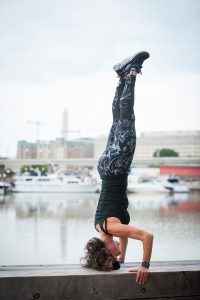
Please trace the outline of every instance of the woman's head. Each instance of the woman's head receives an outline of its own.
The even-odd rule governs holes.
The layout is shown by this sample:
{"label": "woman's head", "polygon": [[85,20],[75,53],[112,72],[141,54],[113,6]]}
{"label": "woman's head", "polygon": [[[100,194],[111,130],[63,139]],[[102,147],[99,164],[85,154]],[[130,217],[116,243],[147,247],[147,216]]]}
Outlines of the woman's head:
{"label": "woman's head", "polygon": [[87,242],[85,249],[86,254],[84,258],[82,258],[83,266],[101,271],[109,271],[115,269],[117,269],[121,266],[114,261],[116,261],[114,257],[113,257],[111,253],[109,253],[104,242],[101,239],[94,237]]}

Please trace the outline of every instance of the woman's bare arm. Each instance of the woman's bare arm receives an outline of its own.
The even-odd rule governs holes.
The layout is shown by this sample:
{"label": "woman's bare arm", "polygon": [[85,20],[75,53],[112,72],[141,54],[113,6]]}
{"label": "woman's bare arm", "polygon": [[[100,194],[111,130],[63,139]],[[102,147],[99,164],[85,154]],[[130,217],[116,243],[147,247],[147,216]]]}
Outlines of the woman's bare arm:
{"label": "woman's bare arm", "polygon": [[119,262],[123,263],[125,259],[126,252],[128,241],[128,237],[119,237],[119,241],[120,245],[119,244],[120,250],[120,254],[117,259],[118,259]]}
{"label": "woman's bare arm", "polygon": [[[110,234],[117,237],[122,238],[130,238],[142,241],[143,245],[143,256],[142,261],[149,262],[150,262],[152,250],[153,242],[153,236],[152,234],[145,231],[137,228],[133,226],[121,224],[120,222],[108,222],[107,224],[107,228]],[[140,284],[144,284],[144,283],[147,279],[149,274],[149,270],[146,268],[141,266],[140,268],[135,269],[131,269],[130,272],[137,272],[136,281]]]}

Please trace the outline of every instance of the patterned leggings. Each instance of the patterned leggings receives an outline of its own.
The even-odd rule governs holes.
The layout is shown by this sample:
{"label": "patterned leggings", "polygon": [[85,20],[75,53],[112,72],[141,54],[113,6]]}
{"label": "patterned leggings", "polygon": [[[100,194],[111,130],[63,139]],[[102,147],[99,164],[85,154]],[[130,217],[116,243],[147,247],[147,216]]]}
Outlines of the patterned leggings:
{"label": "patterned leggings", "polygon": [[135,125],[134,104],[134,91],[136,76],[127,76],[126,79],[120,79],[117,87],[113,101],[112,107],[113,119],[113,123],[110,131],[106,148],[98,162],[98,171],[101,177],[107,175],[111,176],[114,175],[123,175],[128,174],[130,166],[131,165],[135,149],[136,141]]}

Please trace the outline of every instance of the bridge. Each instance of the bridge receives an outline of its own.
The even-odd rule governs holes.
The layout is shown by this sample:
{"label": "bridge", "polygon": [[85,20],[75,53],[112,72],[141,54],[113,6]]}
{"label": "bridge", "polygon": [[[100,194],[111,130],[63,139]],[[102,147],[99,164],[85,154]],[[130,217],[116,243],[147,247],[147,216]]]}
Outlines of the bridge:
{"label": "bridge", "polygon": [[[66,169],[70,167],[78,167],[82,168],[87,167],[92,168],[96,168],[98,160],[94,158],[70,158],[68,159],[57,159],[53,160],[43,159],[0,159],[0,165],[2,165],[6,168],[9,168],[17,172],[19,171],[22,166],[26,165],[30,165],[40,164],[38,165],[48,164],[52,163],[58,165],[59,168]],[[200,166],[200,158],[193,158],[187,157],[189,158],[171,157],[156,157],[154,158],[142,160],[138,159],[134,160],[132,166],[139,167],[154,167],[152,166],[158,167],[161,165],[187,166]]]}

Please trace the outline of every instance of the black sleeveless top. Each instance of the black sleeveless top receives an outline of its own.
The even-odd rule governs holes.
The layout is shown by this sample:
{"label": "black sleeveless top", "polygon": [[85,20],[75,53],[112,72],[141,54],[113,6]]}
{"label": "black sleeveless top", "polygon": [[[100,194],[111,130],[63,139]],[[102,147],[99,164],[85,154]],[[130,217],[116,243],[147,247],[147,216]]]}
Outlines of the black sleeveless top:
{"label": "black sleeveless top", "polygon": [[[122,224],[128,224],[130,220],[129,214],[127,210],[128,206],[127,189],[127,179],[128,175],[120,175],[116,176],[105,176],[101,177],[102,181],[102,185],[101,192],[98,203],[95,216],[95,225],[99,224],[102,231],[105,233],[110,235],[108,231],[106,226],[108,217],[115,217],[120,220]],[[105,230],[103,224],[105,221]]]}

